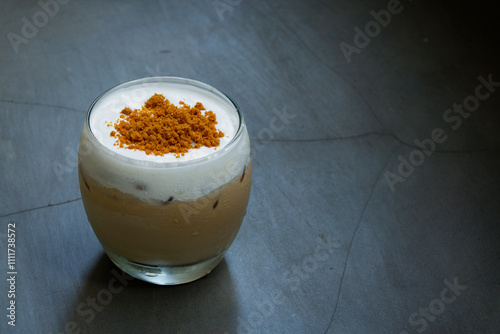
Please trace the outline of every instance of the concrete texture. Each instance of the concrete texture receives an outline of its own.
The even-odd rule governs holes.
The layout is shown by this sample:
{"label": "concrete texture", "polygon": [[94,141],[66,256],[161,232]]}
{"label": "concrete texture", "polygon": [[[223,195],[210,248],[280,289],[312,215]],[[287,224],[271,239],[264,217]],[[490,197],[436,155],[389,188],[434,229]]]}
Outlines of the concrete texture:
{"label": "concrete texture", "polygon": [[[493,2],[369,1],[164,1],[6,1],[2,2],[0,37],[0,269],[8,279],[8,224],[15,224],[15,298],[8,297],[10,283],[0,279],[0,333],[480,333],[500,333],[500,172],[500,84],[498,12]],[[252,140],[254,159],[254,180],[248,213],[236,240],[223,261],[208,277],[183,286],[163,287],[126,279],[105,255],[86,218],[79,192],[75,154],[86,110],[99,94],[116,84],[137,78],[157,75],[181,76],[209,83],[233,97],[242,107]],[[15,328],[8,324],[9,301],[15,300]]]}

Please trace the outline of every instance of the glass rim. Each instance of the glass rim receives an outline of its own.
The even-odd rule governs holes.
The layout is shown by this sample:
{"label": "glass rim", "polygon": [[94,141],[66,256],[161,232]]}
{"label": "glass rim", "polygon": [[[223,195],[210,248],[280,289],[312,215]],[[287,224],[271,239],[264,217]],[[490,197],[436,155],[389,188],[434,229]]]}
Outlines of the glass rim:
{"label": "glass rim", "polygon": [[[213,86],[203,82],[187,78],[171,76],[155,76],[153,77],[146,77],[123,82],[109,88],[96,97],[89,107],[86,114],[85,121],[87,130],[90,132],[92,138],[103,151],[110,155],[130,164],[139,165],[145,167],[178,167],[200,163],[217,158],[233,147],[238,138],[240,138],[244,127],[244,120],[243,115],[239,106],[231,97]],[[200,88],[218,96],[224,103],[224,98],[234,109],[238,116],[238,127],[236,132],[229,142],[223,147],[214,151],[214,152],[202,157],[186,161],[158,161],[137,159],[123,155],[105,146],[96,136],[92,130],[90,123],[90,116],[96,104],[104,97],[121,88],[146,83],[153,83],[155,82],[167,82],[180,83]]]}

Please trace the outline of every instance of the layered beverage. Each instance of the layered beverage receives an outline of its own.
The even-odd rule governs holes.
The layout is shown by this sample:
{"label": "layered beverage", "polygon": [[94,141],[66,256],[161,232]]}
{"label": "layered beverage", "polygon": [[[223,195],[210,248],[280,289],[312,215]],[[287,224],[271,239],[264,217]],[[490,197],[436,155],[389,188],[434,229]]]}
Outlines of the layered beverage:
{"label": "layered beverage", "polygon": [[[175,284],[188,282],[206,275],[218,264],[235,238],[245,215],[250,193],[252,170],[249,139],[243,118],[236,104],[227,96],[210,86],[196,81],[181,78],[160,77],[137,80],[120,85],[106,92],[96,99],[90,108],[81,134],[79,154],[79,179],[83,203],[90,223],[97,237],[111,260],[126,272],[135,277],[158,284]],[[136,145],[133,149],[120,144],[114,132],[118,120],[123,119],[124,107],[128,110],[140,110],[154,94],[162,94],[170,103],[184,106],[197,106],[200,110],[212,111],[218,134],[217,145],[198,145],[194,142],[187,152],[162,154],[151,152]],[[138,133],[133,135],[147,140],[157,134],[140,134],[143,129],[139,127]],[[168,139],[176,145],[176,133],[173,139]]]}

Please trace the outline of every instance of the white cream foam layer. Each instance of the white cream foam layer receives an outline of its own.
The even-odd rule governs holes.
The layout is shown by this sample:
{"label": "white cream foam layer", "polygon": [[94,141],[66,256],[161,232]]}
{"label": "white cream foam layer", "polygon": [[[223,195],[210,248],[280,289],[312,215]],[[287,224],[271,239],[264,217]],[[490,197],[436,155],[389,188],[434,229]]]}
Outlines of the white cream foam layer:
{"label": "white cream foam layer", "polygon": [[[106,187],[117,189],[146,201],[167,201],[171,198],[181,201],[191,201],[209,193],[243,173],[250,158],[250,144],[246,128],[243,122],[238,133],[239,115],[232,102],[225,96],[210,86],[191,80],[176,78],[162,77],[158,78],[148,78],[123,84],[106,93],[93,105],[88,121],[93,133],[85,123],[80,141],[79,163],[85,173]],[[192,106],[201,101],[207,110],[212,110],[216,115],[218,123],[216,127],[226,134],[217,150],[207,148],[193,149],[180,158],[175,158],[174,154],[168,154],[163,156],[147,155],[143,152],[121,148],[114,146],[115,138],[108,136],[112,128],[107,126],[105,121],[114,122],[118,119],[121,110],[126,106],[132,109],[139,108],[155,93],[162,94],[173,103],[177,105],[179,101],[183,101]]]}
{"label": "white cream foam layer", "polygon": [[[197,87],[179,83],[155,82],[147,84],[135,85],[114,91],[102,97],[94,106],[90,118],[90,125],[92,132],[99,141],[107,147],[126,157],[148,161],[168,162],[188,161],[206,156],[227,145],[234,136],[238,128],[239,120],[238,115],[233,108],[211,92]],[[217,120],[216,128],[224,133],[224,137],[220,138],[220,145],[216,148],[202,147],[198,149],[192,149],[179,159],[172,153],[161,156],[151,154],[147,155],[144,151],[127,149],[114,145],[116,138],[110,136],[110,132],[115,129],[106,125],[110,123],[115,123],[118,119],[123,108],[140,109],[149,98],[156,93],[162,94],[173,104],[178,106],[180,100],[193,107],[198,102],[202,102],[205,108],[214,112]]]}

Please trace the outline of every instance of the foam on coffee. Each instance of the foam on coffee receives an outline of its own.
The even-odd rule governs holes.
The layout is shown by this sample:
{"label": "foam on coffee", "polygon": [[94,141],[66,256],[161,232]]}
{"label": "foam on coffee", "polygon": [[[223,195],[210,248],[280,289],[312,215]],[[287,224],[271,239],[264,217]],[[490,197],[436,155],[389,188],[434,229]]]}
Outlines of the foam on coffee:
{"label": "foam on coffee", "polygon": [[[98,99],[92,107],[88,120],[90,129],[82,132],[81,145],[85,145],[80,154],[86,154],[82,167],[91,176],[104,186],[115,187],[119,184],[118,190],[128,193],[145,200],[168,201],[171,197],[175,200],[187,201],[196,199],[207,194],[241,174],[249,160],[249,141],[246,129],[243,124],[239,133],[239,115],[233,103],[223,94],[208,85],[194,81],[178,78],[169,78],[168,82],[161,78],[152,78],[138,83],[130,82],[111,89]],[[199,101],[206,109],[214,112],[218,123],[216,127],[224,133],[224,137],[220,138],[220,144],[216,149],[205,147],[190,150],[178,159],[173,153],[160,156],[152,154],[148,155],[142,151],[123,148],[114,145],[116,139],[109,135],[113,128],[106,125],[116,121],[125,106],[132,109],[141,108],[145,101],[155,93],[162,94],[172,103],[177,104],[180,100],[193,107]]]}

